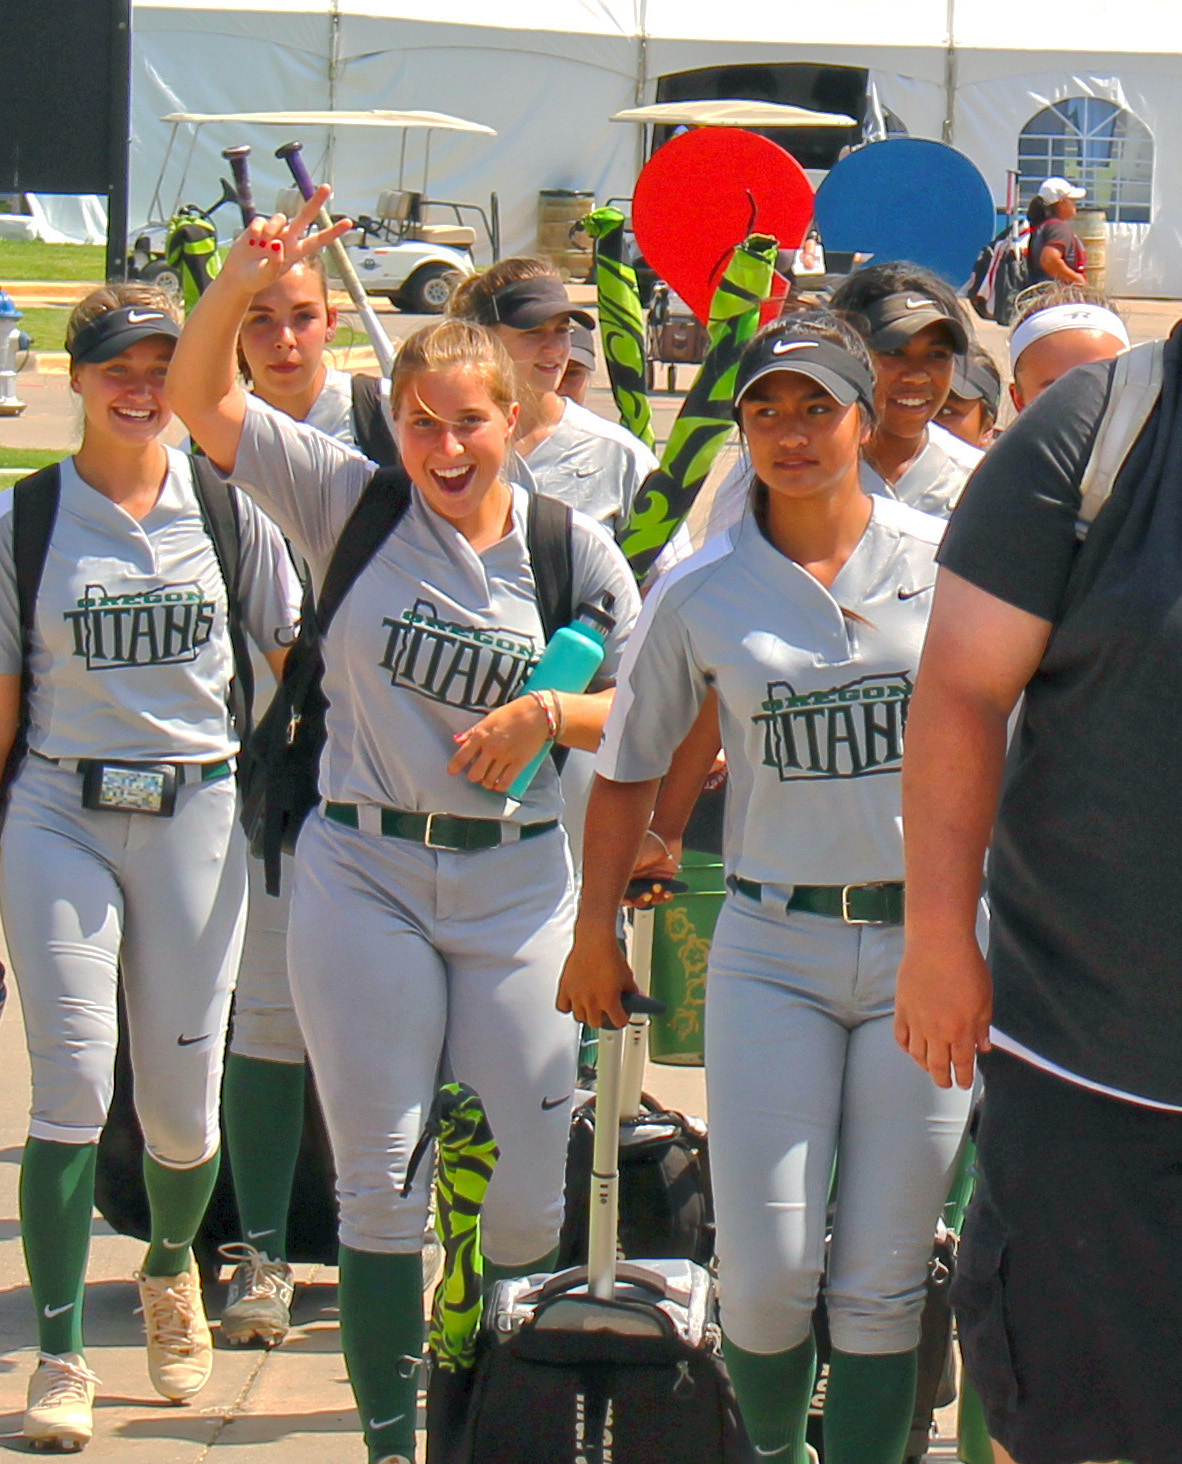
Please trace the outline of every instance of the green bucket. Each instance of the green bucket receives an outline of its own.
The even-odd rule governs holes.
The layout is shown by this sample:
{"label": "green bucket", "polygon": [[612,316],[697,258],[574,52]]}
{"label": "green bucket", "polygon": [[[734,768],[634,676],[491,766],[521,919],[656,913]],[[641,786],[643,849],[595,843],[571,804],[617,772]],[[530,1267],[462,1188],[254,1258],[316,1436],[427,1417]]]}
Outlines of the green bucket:
{"label": "green bucket", "polygon": [[702,1066],[704,1062],[704,1028],[706,969],[714,927],[726,893],[723,864],[718,855],[685,851],[679,876],[690,886],[688,891],[655,910],[651,978],[652,994],[666,1004],[665,1014],[650,1019],[649,1056],[654,1063],[683,1066]]}

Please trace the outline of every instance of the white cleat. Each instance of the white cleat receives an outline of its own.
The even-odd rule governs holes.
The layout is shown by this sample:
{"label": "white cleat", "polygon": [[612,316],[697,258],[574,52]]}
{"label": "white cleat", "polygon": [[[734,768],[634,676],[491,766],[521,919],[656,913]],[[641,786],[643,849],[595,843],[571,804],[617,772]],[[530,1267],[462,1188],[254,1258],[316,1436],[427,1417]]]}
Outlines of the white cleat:
{"label": "white cleat", "polygon": [[61,1452],[78,1452],[89,1442],[93,1433],[92,1406],[98,1379],[79,1354],[53,1355],[39,1352],[39,1363],[29,1382],[26,1409],[23,1422],[23,1435],[34,1449]]}
{"label": "white cleat", "polygon": [[173,1277],[151,1277],[138,1272],[136,1276],[145,1323],[149,1376],[156,1391],[172,1402],[183,1403],[198,1393],[208,1380],[212,1370],[213,1356],[212,1338],[205,1314],[196,1260],[191,1260],[189,1271]]}

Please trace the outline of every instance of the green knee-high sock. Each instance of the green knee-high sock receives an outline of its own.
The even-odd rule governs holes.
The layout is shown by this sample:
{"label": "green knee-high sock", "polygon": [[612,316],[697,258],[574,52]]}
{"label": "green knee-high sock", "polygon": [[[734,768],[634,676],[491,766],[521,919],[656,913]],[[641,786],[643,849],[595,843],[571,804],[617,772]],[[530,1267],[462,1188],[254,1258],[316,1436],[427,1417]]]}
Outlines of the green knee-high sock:
{"label": "green knee-high sock", "polygon": [[414,1458],[418,1372],[423,1345],[422,1256],[360,1252],[341,1245],[339,1259],[339,1305],[342,1348],[371,1460],[379,1460],[392,1453]]}
{"label": "green knee-high sock", "polygon": [[200,1226],[211,1197],[220,1166],[220,1152],[193,1168],[180,1169],[165,1167],[144,1151],[143,1173],[151,1214],[151,1238],[143,1269],[147,1276],[162,1277],[180,1275],[189,1268],[191,1243]]}
{"label": "green knee-high sock", "polygon": [[288,1211],[303,1127],[306,1076],[304,1064],[277,1062],[230,1054],[226,1061],[222,1106],[242,1238],[273,1259],[286,1260]]}
{"label": "green knee-high sock", "polygon": [[484,1296],[488,1298],[494,1285],[499,1281],[512,1279],[537,1273],[553,1272],[559,1248],[555,1247],[551,1252],[537,1260],[523,1265],[513,1266],[503,1266],[484,1258],[482,1264],[482,1280]]}
{"label": "green knee-high sock", "polygon": [[809,1403],[815,1379],[816,1351],[812,1335],[795,1348],[775,1354],[754,1354],[738,1347],[723,1335],[723,1349],[725,1361],[749,1438],[762,1458],[774,1459],[780,1464],[807,1464],[805,1441]]}
{"label": "green knee-high sock", "polygon": [[882,1355],[853,1355],[834,1350],[831,1358],[824,1417],[824,1440],[826,1464],[903,1464],[914,1410],[917,1369],[917,1351]]}
{"label": "green knee-high sock", "polygon": [[72,1145],[31,1138],[26,1143],[20,1177],[20,1213],[24,1250],[37,1317],[40,1350],[49,1354],[83,1353],[83,1302],[95,1184],[96,1144]]}

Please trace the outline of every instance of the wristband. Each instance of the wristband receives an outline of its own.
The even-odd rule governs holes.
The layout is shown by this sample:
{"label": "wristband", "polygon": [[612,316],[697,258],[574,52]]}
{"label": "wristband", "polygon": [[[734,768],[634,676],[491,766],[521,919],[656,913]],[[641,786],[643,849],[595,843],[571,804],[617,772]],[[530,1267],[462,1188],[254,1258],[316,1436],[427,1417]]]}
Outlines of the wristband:
{"label": "wristband", "polygon": [[530,690],[527,694],[534,700],[543,713],[546,722],[548,739],[552,741],[557,740],[559,728],[558,723],[551,706],[541,691],[537,690]]}

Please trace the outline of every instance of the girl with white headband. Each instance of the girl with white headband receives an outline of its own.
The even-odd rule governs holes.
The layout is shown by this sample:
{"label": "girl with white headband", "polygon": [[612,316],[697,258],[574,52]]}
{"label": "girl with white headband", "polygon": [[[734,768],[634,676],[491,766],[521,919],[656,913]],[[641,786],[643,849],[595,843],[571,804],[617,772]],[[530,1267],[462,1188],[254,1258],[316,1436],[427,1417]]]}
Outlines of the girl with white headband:
{"label": "girl with white headband", "polygon": [[1015,408],[1020,412],[1050,385],[1076,366],[1111,359],[1131,344],[1125,326],[1102,295],[1068,285],[1035,294],[1013,329],[1010,338],[1010,357],[1013,380],[1009,389]]}

